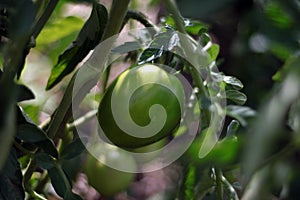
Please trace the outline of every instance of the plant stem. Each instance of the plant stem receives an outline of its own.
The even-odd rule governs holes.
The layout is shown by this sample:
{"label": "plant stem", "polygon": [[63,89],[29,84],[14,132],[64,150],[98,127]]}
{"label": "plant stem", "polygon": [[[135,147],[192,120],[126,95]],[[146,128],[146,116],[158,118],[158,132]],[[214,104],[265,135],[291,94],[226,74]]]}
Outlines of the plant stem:
{"label": "plant stem", "polygon": [[33,160],[32,158],[30,162],[31,163],[29,163],[23,178],[23,183],[26,193],[27,191],[29,195],[35,199],[40,200],[45,200],[47,199],[37,193],[33,190],[30,184],[30,180],[32,175],[36,168],[36,164]]}
{"label": "plant stem", "polygon": [[42,15],[39,19],[34,26],[33,30],[32,35],[34,38],[38,38],[37,37],[50,17],[54,10],[58,2],[58,0],[50,0]]}
{"label": "plant stem", "polygon": [[15,147],[21,151],[25,154],[27,154],[31,156],[35,153],[33,152],[29,150],[28,150],[20,145],[20,144],[15,141],[13,143]]}
{"label": "plant stem", "polygon": [[128,9],[128,7],[130,0],[113,0],[112,5],[109,16],[109,20],[103,35],[102,40],[103,41],[116,34],[120,32],[122,25],[124,19]]}
{"label": "plant stem", "polygon": [[[65,126],[68,121],[72,115],[72,97],[78,95],[77,101],[78,105],[82,99],[83,100],[85,95],[88,91],[88,87],[90,89],[96,84],[97,80],[90,80],[93,78],[87,77],[90,78],[81,82],[86,86],[84,91],[78,89],[77,93],[73,95],[73,92],[75,80],[78,73],[78,69],[74,74],[65,92],[62,100],[53,116],[51,121],[49,125],[48,131],[47,131],[50,138],[56,138],[59,132],[65,131]],[[103,37],[101,41],[103,41],[116,34],[121,30],[122,23],[125,15],[127,11],[128,3],[129,5],[130,0],[114,0],[112,6],[110,13],[109,20],[104,32]],[[109,47],[99,50],[96,49],[90,58],[86,63],[93,63],[92,59],[95,59],[95,57],[99,57],[101,51],[101,57],[105,59],[100,61],[101,62],[100,66],[103,65],[110,52],[112,46],[112,42]],[[95,68],[97,67],[91,66]]]}
{"label": "plant stem", "polygon": [[223,178],[222,180],[223,176],[222,171],[220,169],[214,168],[215,174],[216,187],[217,197],[218,200],[223,200]]}
{"label": "plant stem", "polygon": [[198,51],[194,52],[196,51],[192,48],[198,43],[192,39],[187,33],[185,29],[183,18],[178,10],[178,9],[174,0],[165,0],[164,2],[168,10],[173,16],[176,26],[178,30],[181,34],[179,34],[180,40],[181,40],[181,44],[185,52],[185,54],[189,56],[190,64],[192,65],[191,74],[196,85],[199,89],[199,95],[203,94],[205,97],[209,97],[209,95],[204,87],[202,78],[201,78],[199,69],[201,65],[199,62],[199,56]]}
{"label": "plant stem", "polygon": [[164,2],[169,12],[172,14],[177,27],[178,31],[184,34],[188,34],[187,33],[185,29],[183,18],[180,13],[178,8],[177,7],[176,2],[175,4],[174,0],[165,0],[162,2]]}
{"label": "plant stem", "polygon": [[43,177],[39,180],[38,184],[35,190],[36,190],[37,193],[41,193],[43,192],[45,187],[49,180],[49,176],[48,173],[45,173]]}
{"label": "plant stem", "polygon": [[83,116],[77,119],[71,123],[69,124],[67,124],[67,130],[69,131],[73,129],[78,126],[82,125],[83,124],[94,117],[97,113],[97,109],[96,109],[94,110],[93,110],[87,113]]}
{"label": "plant stem", "polygon": [[154,24],[148,19],[147,18],[143,13],[137,11],[129,10],[128,11],[125,17],[123,24],[123,26],[129,21],[127,20],[133,19],[141,23],[143,26],[158,29],[155,24]]}
{"label": "plant stem", "polygon": [[[123,26],[123,22],[125,18],[130,0],[117,0],[113,0],[112,5],[109,16],[109,20],[106,28],[103,34],[102,41],[103,41],[111,37],[120,32]],[[103,86],[103,92],[105,91],[110,72],[111,66],[112,65],[109,65],[103,74],[103,81],[104,79]],[[111,46],[108,52],[107,53],[109,55]],[[122,1],[123,4],[121,4],[121,1]]]}
{"label": "plant stem", "polygon": [[59,174],[63,179],[63,181],[66,187],[67,191],[71,191],[72,189],[72,187],[69,182],[67,177],[66,176],[66,175],[63,170],[60,164],[57,163],[55,167],[56,167],[59,173]]}
{"label": "plant stem", "polygon": [[230,200],[234,199],[232,200],[239,200],[238,196],[234,188],[231,184],[226,178],[223,174],[222,177],[222,181],[224,185],[225,187],[226,185],[226,189],[228,194],[228,199]]}

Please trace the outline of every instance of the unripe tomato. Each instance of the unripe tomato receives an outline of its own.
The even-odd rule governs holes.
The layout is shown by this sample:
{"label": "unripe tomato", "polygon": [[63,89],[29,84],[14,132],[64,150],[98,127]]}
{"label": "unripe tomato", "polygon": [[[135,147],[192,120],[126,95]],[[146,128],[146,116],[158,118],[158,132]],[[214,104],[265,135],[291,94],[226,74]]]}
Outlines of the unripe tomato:
{"label": "unripe tomato", "polygon": [[164,138],[160,140],[151,144],[139,148],[131,149],[125,149],[134,153],[142,154],[140,155],[135,157],[137,162],[137,163],[141,163],[145,164],[154,160],[159,157],[162,149],[168,143],[168,139],[166,138]]}
{"label": "unripe tomato", "polygon": [[[110,167],[109,166],[121,167],[129,171],[136,171],[137,167],[136,163],[133,157],[128,153],[114,146],[106,144],[101,144],[99,145],[95,145],[90,148],[90,152],[94,152],[93,155],[89,153],[87,155],[86,161],[84,164],[84,171],[87,176],[89,185],[93,187],[101,194],[105,196],[111,196],[124,190],[129,187],[135,176],[135,174],[118,170]],[[109,167],[105,164],[103,162],[108,163]]]}
{"label": "unripe tomato", "polygon": [[[127,70],[120,75],[109,87],[103,97],[98,109],[98,121],[106,137],[114,144],[123,148],[136,148],[151,144],[171,134],[177,127],[181,118],[181,109],[184,103],[184,90],[182,85],[178,78],[155,65],[151,64],[146,64]],[[161,106],[163,112],[153,109],[157,104]],[[154,132],[149,137],[147,131]],[[139,136],[131,134],[141,134]],[[129,122],[133,119],[133,123]],[[143,128],[136,128],[138,126]],[[122,123],[120,126],[120,120]],[[118,122],[116,117],[118,117]]]}

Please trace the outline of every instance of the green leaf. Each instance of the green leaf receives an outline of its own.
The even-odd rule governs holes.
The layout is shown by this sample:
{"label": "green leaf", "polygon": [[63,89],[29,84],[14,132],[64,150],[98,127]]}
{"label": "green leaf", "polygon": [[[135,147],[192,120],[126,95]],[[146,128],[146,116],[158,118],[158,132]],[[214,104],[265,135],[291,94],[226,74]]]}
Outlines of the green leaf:
{"label": "green leaf", "polygon": [[60,55],[57,63],[52,69],[46,88],[48,90],[52,88],[62,80],[62,79],[73,71],[79,62],[81,62],[88,54],[88,53],[98,45],[101,39],[104,29],[106,25],[108,16],[106,8],[100,4],[94,3],[93,8],[91,14],[89,18],[84,25],[78,36],[72,46],[65,51],[62,55]]}
{"label": "green leaf", "polygon": [[32,121],[29,123],[38,124],[39,122],[39,118],[40,106],[38,105],[28,104],[30,103],[26,104],[28,103],[24,104],[22,104],[22,112]]}
{"label": "green leaf", "polygon": [[79,18],[72,16],[67,17],[62,19],[56,20],[47,24],[46,25],[39,35],[36,41],[38,45],[37,48],[45,52],[50,45],[59,41],[63,38],[65,38],[77,32],[77,35],[80,29],[83,25],[83,21]]}
{"label": "green leaf", "polygon": [[289,112],[289,118],[288,123],[289,125],[292,129],[293,130],[299,134],[300,134],[300,98],[299,100],[292,104],[292,105]]}
{"label": "green leaf", "polygon": [[252,109],[250,107],[242,106],[230,105],[226,107],[226,113],[227,115],[236,119],[240,122],[242,126],[246,126],[247,125],[247,121],[246,118],[255,116],[256,114],[256,112]]}
{"label": "green leaf", "polygon": [[[208,29],[208,25],[202,22],[185,18],[184,21],[185,28],[188,34],[194,35],[198,35],[200,31],[200,30],[204,29]],[[168,16],[164,18],[164,23],[166,26],[170,26],[176,29],[176,25],[174,19],[170,16]]]}
{"label": "green leaf", "polygon": [[290,71],[294,71],[296,75],[297,73],[299,78],[300,78],[300,72],[299,68],[300,62],[300,52],[298,52],[288,58],[287,60],[281,69],[273,76],[273,80],[282,82],[286,76],[287,76]]}
{"label": "green leaf", "polygon": [[68,188],[65,184],[64,179],[61,175],[61,171],[56,167],[55,167],[48,169],[48,173],[51,180],[52,185],[54,188],[56,192],[59,196],[64,197],[68,190]]}
{"label": "green leaf", "polygon": [[245,103],[247,99],[246,95],[236,90],[226,90],[226,98],[231,100],[237,104],[239,105],[243,105]]}
{"label": "green leaf", "polygon": [[141,47],[140,43],[136,41],[131,41],[133,42],[126,42],[123,44],[114,48],[111,50],[113,54],[114,53],[122,54],[130,52],[133,49],[137,49],[135,50],[141,49]]}
{"label": "green leaf", "polygon": [[227,84],[233,86],[234,89],[238,89],[239,90],[243,88],[244,87],[241,81],[235,77],[231,76],[223,76],[223,81]]}
{"label": "green leaf", "polygon": [[204,32],[205,33],[201,33],[199,36],[199,43],[202,47],[206,46],[210,41],[211,43],[211,38],[208,33]]}
{"label": "green leaf", "polygon": [[45,132],[36,126],[36,125],[28,123],[26,124],[22,124],[18,125],[17,130],[16,137],[21,140],[26,141],[24,142],[34,143],[42,141],[49,139]]}
{"label": "green leaf", "polygon": [[236,162],[237,162],[240,146],[241,148],[241,140],[235,136],[231,136],[233,137],[226,137],[222,140],[217,142],[211,151],[204,157],[200,159],[196,159],[194,158],[199,156],[199,150],[203,142],[203,138],[198,138],[193,142],[188,151],[189,157],[195,161],[196,166],[202,167],[214,165],[215,166],[221,166],[219,167],[225,166],[229,167],[228,166]]}
{"label": "green leaf", "polygon": [[219,45],[215,44],[212,44],[212,45],[207,51],[211,58],[211,60],[215,61],[216,60],[219,53],[220,49]]}
{"label": "green leaf", "polygon": [[16,113],[17,111],[17,124],[24,124],[29,123],[34,124],[34,122],[32,120],[23,109],[21,106],[15,106],[17,107],[16,111],[17,109]]}
{"label": "green leaf", "polygon": [[42,149],[47,153],[54,157],[54,158],[58,158],[58,153],[56,148],[52,140],[50,139],[46,139],[48,140],[45,140],[38,142],[35,143],[38,147]]}
{"label": "green leaf", "polygon": [[69,191],[67,191],[64,197],[64,200],[82,200],[82,198],[80,196]]}
{"label": "green leaf", "polygon": [[[71,16],[65,18],[52,21],[45,26],[39,35],[36,42],[37,44],[36,48],[41,52],[46,55],[48,55],[52,63],[56,63],[58,60],[59,55],[69,47],[71,43],[75,40],[80,30],[83,26],[84,25],[84,21],[80,18],[79,18]],[[55,33],[57,34],[52,34]]]}
{"label": "green leaf", "polygon": [[13,199],[25,199],[25,195],[24,190],[22,186],[22,174],[19,162],[18,162],[16,150],[13,148],[11,148],[10,153],[5,163],[4,167],[0,172],[0,199],[8,199],[6,200]]}
{"label": "green leaf", "polygon": [[149,62],[150,62],[162,56],[165,51],[170,51],[176,47],[179,46],[179,39],[177,34],[174,30],[170,29],[167,29],[162,32],[157,34],[156,34],[154,38],[151,42],[148,48],[143,51],[138,60],[139,65],[140,64],[143,64]]}
{"label": "green leaf", "polygon": [[141,55],[139,59],[139,63],[140,65],[145,63],[150,62],[162,56],[163,52],[163,50],[154,48],[147,48]]}
{"label": "green leaf", "polygon": [[26,124],[21,124],[17,126],[17,130],[16,137],[19,139],[25,141],[23,142],[33,143],[44,150],[47,153],[56,158],[58,157],[58,153],[56,148],[53,142],[42,129],[33,124],[28,123]]}
{"label": "green leaf", "polygon": [[69,178],[74,181],[76,180],[77,176],[77,175],[80,171],[82,167],[81,165],[78,165],[78,163],[82,163],[82,159],[84,159],[85,154],[80,154],[80,155],[75,157],[71,159],[66,160],[66,159],[61,160],[61,164],[64,171],[68,177]]}
{"label": "green leaf", "polygon": [[37,166],[38,166],[44,169],[48,170],[54,167],[55,167],[55,162],[52,157],[48,154],[44,153],[39,153],[35,155],[35,159]]}
{"label": "green leaf", "polygon": [[25,86],[23,85],[17,85],[17,91],[18,93],[17,98],[17,102],[23,101],[26,100],[34,99],[35,97],[31,90]]}
{"label": "green leaf", "polygon": [[195,175],[196,171],[195,166],[192,164],[190,164],[188,168],[188,171],[186,175],[185,176],[185,180],[184,187],[185,187],[184,191],[185,195],[185,199],[193,200],[194,198],[194,188],[196,183],[196,179]]}
{"label": "green leaf", "polygon": [[81,154],[85,149],[85,147],[82,142],[80,138],[76,138],[75,140],[66,146],[65,147],[62,151],[61,155],[61,159],[62,159],[66,160],[71,159]]}
{"label": "green leaf", "polygon": [[228,126],[227,129],[226,137],[230,137],[235,135],[236,134],[240,124],[238,121],[234,120],[232,120]]}
{"label": "green leaf", "polygon": [[222,82],[226,83],[226,88],[231,89],[239,90],[243,88],[244,87],[241,81],[235,77],[231,76],[224,75],[223,73],[219,73],[211,72],[212,75],[214,79],[219,82],[224,81]]}
{"label": "green leaf", "polygon": [[292,27],[294,23],[294,21],[290,15],[283,8],[280,4],[279,2],[274,1],[270,1],[266,6],[264,10],[265,13],[267,18],[276,26],[283,29],[288,29]]}

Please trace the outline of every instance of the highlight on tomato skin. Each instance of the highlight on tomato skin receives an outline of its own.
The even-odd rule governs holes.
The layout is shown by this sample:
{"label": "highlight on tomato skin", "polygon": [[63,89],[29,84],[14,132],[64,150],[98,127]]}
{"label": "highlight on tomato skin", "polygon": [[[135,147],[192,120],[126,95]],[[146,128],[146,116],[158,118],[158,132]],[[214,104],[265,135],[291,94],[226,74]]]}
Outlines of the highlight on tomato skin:
{"label": "highlight on tomato skin", "polygon": [[[97,116],[101,129],[100,134],[102,138],[105,137],[113,144],[122,148],[137,148],[154,143],[172,134],[178,126],[181,119],[185,98],[184,90],[182,84],[178,78],[158,66],[151,64],[145,64],[125,71],[110,85],[100,103]],[[149,137],[145,134],[138,137],[131,135],[123,129],[124,127],[128,129],[133,130],[135,126],[145,127],[154,123],[159,123],[163,121],[162,114],[165,114],[166,116],[163,126],[159,129],[157,133]],[[151,111],[152,108],[158,105],[162,107],[164,113],[154,112]],[[123,127],[120,127],[118,122],[117,122],[115,113],[113,113],[113,109],[117,109],[116,112],[118,116],[123,121]],[[129,114],[127,116],[125,111],[121,111],[114,106],[120,106],[120,104],[125,105],[120,108],[129,110]],[[121,99],[114,100],[118,103],[113,105],[114,95]],[[134,92],[130,93],[130,88],[137,88]],[[129,105],[126,104],[126,98],[129,98]],[[154,125],[153,128],[159,128],[160,125]],[[138,134],[144,134],[144,131],[138,131]],[[129,120],[132,120],[133,124],[131,124]]]}

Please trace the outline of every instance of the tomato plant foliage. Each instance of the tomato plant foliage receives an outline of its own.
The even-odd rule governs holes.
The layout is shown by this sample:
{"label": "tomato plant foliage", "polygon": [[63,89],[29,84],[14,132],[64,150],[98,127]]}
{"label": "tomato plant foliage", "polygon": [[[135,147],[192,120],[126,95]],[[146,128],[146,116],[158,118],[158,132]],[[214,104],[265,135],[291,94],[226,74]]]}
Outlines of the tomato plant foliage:
{"label": "tomato plant foliage", "polygon": [[[281,1],[209,1],[181,0],[149,1],[112,0],[105,5],[93,0],[2,0],[0,4],[0,153],[0,199],[44,199],[58,197],[68,200],[90,199],[89,192],[78,191],[79,175],[86,174],[88,183],[104,198],[114,198],[119,192],[128,198],[161,199],[266,199],[270,198],[295,199],[299,197],[299,185],[300,83],[299,28],[297,24],[300,18],[298,2],[293,0]],[[180,172],[162,180],[166,186],[151,194],[137,185],[158,185],[144,172],[138,174],[142,161],[154,160],[164,154],[163,146],[183,140],[190,130],[189,122],[193,121],[197,121],[195,138],[183,154],[171,165]],[[120,124],[132,130],[132,122],[142,130],[154,120],[163,121],[161,113],[150,113],[153,105],[162,105],[167,116],[164,126],[154,136],[142,138],[127,134]],[[82,80],[79,92],[73,89],[81,69],[88,64],[95,72],[92,76]],[[160,10],[158,23],[154,23],[146,17],[152,12],[141,13],[142,3]],[[122,148],[136,154],[151,151],[158,151],[137,161],[131,154],[125,154]],[[123,172],[106,165],[106,162],[132,167],[132,172]],[[104,43],[113,38],[114,43],[126,30],[131,39],[112,44]],[[84,17],[74,13],[67,13],[77,6],[89,13]],[[96,141],[95,149],[103,149],[96,155],[91,154],[88,143]],[[94,121],[99,122],[102,131],[92,129]],[[105,137],[104,141],[98,143],[95,137],[99,134]],[[147,27],[137,32],[127,31],[141,26]],[[129,116],[122,108],[124,104],[128,106]],[[110,64],[106,67],[96,65],[100,62]],[[79,114],[74,112],[74,104],[78,105]],[[140,135],[147,135],[147,131],[140,131]],[[148,81],[161,84],[147,85]],[[179,75],[185,79],[186,83],[179,79]],[[169,169],[160,169],[167,174]],[[117,121],[115,113],[121,116]],[[189,91],[185,84],[192,86]],[[116,60],[109,63],[114,56]],[[144,87],[136,87],[140,83]],[[54,190],[49,189],[49,184]]]}

